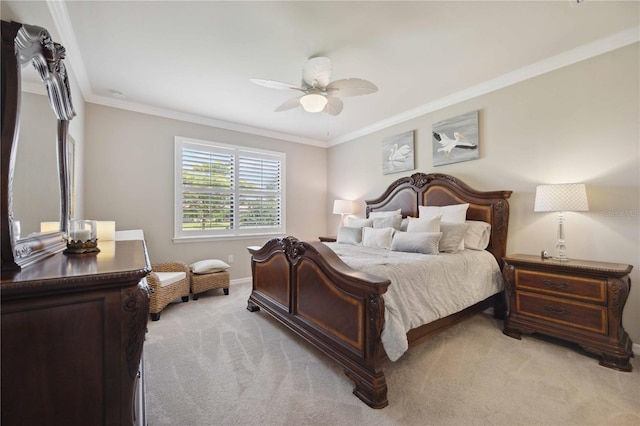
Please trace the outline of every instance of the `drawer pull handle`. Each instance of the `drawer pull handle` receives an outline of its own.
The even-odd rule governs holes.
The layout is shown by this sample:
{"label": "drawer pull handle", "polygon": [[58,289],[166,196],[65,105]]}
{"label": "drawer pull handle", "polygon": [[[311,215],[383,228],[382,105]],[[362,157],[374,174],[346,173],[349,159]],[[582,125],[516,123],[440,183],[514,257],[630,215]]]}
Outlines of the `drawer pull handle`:
{"label": "drawer pull handle", "polygon": [[559,283],[555,283],[551,281],[547,280],[543,280],[542,283],[551,289],[567,289],[569,286],[569,284],[565,282]]}
{"label": "drawer pull handle", "polygon": [[572,313],[568,310],[564,308],[556,308],[552,306],[548,305],[544,305],[545,310],[551,313],[559,315],[564,315]]}

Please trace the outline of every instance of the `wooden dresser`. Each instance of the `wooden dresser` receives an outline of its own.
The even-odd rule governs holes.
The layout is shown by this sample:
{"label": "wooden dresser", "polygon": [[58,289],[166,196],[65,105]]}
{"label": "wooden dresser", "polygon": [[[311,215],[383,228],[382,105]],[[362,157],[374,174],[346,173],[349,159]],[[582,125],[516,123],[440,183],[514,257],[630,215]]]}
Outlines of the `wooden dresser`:
{"label": "wooden dresser", "polygon": [[522,333],[541,333],[576,343],[588,352],[599,356],[601,365],[623,371],[631,371],[632,342],[622,326],[622,314],[630,289],[630,280],[628,275],[632,269],[631,265],[578,260],[558,261],[537,256],[517,254],[505,257],[503,273],[510,304],[510,312],[504,324],[504,334],[520,339]]}
{"label": "wooden dresser", "polygon": [[96,255],[67,255],[59,253],[13,274],[3,274],[1,288],[1,381],[2,425],[131,425],[138,422],[141,415],[134,407],[134,392],[139,378],[141,357],[149,309],[149,295],[144,279],[151,269],[143,241],[100,242],[101,252]]}

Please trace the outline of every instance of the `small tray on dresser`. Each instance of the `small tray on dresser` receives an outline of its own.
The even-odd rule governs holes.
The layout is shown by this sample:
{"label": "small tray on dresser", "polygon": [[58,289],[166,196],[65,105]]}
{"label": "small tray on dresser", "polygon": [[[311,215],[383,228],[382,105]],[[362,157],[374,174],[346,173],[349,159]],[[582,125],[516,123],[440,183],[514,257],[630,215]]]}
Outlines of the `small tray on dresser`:
{"label": "small tray on dresser", "polygon": [[599,356],[601,365],[623,371],[631,371],[632,342],[622,325],[622,313],[629,293],[631,265],[580,260],[559,261],[544,259],[539,256],[517,254],[505,257],[503,272],[510,307],[508,316],[504,324],[504,334],[520,340],[521,334],[540,333],[576,343],[588,352]]}

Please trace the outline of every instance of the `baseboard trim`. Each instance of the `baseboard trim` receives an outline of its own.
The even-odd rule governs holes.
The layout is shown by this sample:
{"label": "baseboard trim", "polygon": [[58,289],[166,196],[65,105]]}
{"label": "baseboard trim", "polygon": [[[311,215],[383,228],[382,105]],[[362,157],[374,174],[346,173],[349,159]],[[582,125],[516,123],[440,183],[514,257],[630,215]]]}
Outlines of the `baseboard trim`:
{"label": "baseboard trim", "polygon": [[251,283],[252,281],[252,277],[244,277],[246,278],[242,278],[230,280],[230,285],[238,285],[242,284]]}

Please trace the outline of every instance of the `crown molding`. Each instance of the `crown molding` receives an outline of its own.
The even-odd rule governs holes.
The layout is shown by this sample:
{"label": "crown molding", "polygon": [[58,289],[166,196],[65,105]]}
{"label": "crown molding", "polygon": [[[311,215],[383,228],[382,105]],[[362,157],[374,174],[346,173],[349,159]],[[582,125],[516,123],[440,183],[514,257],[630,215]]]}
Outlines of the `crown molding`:
{"label": "crown molding", "polygon": [[477,97],[576,63],[617,49],[640,41],[640,26],[636,26],[612,35],[548,58],[538,62],[503,75],[410,110],[350,133],[334,138],[327,143],[329,147],[341,144],[366,135],[407,121],[430,113]]}
{"label": "crown molding", "polygon": [[65,58],[65,62],[67,62],[72,70],[77,81],[85,101],[91,96],[92,90],[88,76],[77,40],[65,2],[53,0],[47,0],[47,6],[52,17],[56,30],[59,35],[62,45],[65,47],[66,51],[71,53],[70,56]]}
{"label": "crown molding", "polygon": [[102,96],[92,95],[87,100],[87,102],[120,109],[157,116],[170,119],[213,127],[265,137],[292,142],[326,148],[328,147],[326,142],[316,140],[268,130],[215,119],[203,116],[136,103],[124,100],[114,99]]}

